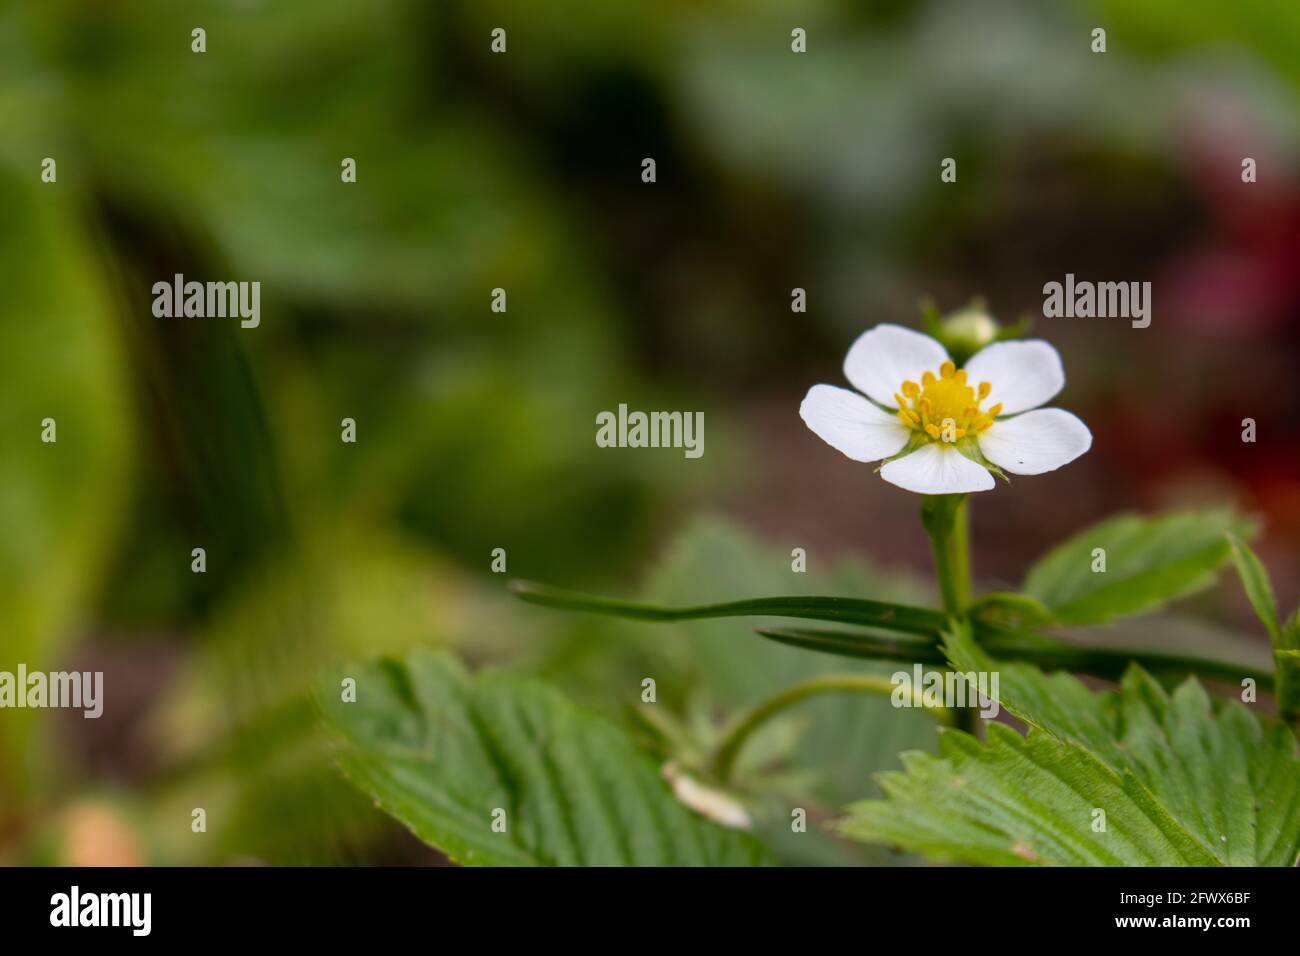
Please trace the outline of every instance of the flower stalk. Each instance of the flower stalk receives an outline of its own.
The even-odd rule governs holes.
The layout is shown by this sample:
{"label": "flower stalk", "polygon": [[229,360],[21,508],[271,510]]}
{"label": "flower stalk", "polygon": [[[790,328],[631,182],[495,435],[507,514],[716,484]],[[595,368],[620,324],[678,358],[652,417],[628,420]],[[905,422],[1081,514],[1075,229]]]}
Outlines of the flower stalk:
{"label": "flower stalk", "polygon": [[[944,610],[951,617],[964,618],[972,599],[967,503],[967,494],[924,495],[921,513],[922,522],[930,538]],[[956,711],[955,725],[965,732],[975,734],[977,725],[976,710],[972,706]]]}
{"label": "flower stalk", "polygon": [[929,534],[945,612],[953,616],[964,614],[972,599],[968,533],[967,495],[962,494],[924,496],[921,513],[923,525]]}
{"label": "flower stalk", "polygon": [[[744,745],[761,726],[778,713],[810,697],[826,693],[841,692],[855,692],[891,696],[897,687],[888,677],[868,674],[832,674],[803,681],[790,686],[753,708],[732,727],[716,750],[712,767],[713,775],[720,784],[725,785],[729,780],[737,759]],[[920,687],[913,689],[913,706],[923,708],[941,723],[951,725],[954,721],[952,712],[945,707],[925,704]]]}

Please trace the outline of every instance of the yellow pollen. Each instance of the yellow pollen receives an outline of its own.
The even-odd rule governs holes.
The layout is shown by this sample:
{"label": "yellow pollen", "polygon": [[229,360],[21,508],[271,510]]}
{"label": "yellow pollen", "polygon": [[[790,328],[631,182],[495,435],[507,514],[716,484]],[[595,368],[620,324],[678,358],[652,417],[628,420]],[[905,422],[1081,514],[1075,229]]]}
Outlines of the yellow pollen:
{"label": "yellow pollen", "polygon": [[981,382],[976,390],[968,381],[968,373],[949,360],[944,362],[937,372],[925,371],[920,378],[920,386],[913,380],[904,381],[895,397],[899,407],[899,419],[908,427],[937,441],[956,442],[970,435],[976,435],[989,428],[1003,407],[1000,403],[982,411],[980,406],[992,390],[991,383]]}

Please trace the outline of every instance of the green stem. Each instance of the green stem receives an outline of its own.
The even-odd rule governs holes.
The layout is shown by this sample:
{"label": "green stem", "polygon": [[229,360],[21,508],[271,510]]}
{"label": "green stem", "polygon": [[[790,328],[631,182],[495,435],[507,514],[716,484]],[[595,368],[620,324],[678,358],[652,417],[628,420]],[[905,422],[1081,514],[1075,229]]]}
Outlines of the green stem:
{"label": "green stem", "polygon": [[[755,707],[730,730],[716,751],[713,761],[713,771],[718,781],[726,785],[742,747],[755,731],[774,715],[808,698],[822,693],[841,692],[859,692],[891,696],[896,687],[891,680],[883,676],[860,674],[835,674],[811,679],[792,685]],[[926,706],[921,696],[920,688],[914,688],[913,706],[923,707],[942,723],[952,724],[952,714],[944,707]]]}
{"label": "green stem", "polygon": [[1291,726],[1296,733],[1300,735],[1300,649],[1285,647],[1275,650],[1274,691],[1277,709],[1279,718]]}
{"label": "green stem", "polygon": [[[972,599],[966,494],[925,496],[922,507],[922,521],[930,539],[945,612],[954,617],[964,617]],[[958,728],[974,735],[977,729],[976,709],[968,707],[957,710],[955,723]]]}
{"label": "green stem", "polygon": [[971,574],[970,569],[966,496],[955,495],[925,496],[922,508],[922,521],[929,535],[945,611],[951,615],[962,615],[971,602]]}

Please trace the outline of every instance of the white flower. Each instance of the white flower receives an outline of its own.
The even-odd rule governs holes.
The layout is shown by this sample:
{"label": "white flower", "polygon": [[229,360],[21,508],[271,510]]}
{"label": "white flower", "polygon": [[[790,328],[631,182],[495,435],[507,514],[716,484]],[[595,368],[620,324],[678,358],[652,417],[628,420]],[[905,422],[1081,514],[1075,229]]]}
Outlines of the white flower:
{"label": "white flower", "polygon": [[847,380],[867,396],[826,384],[813,385],[800,406],[800,416],[814,433],[851,459],[865,463],[885,459],[880,477],[906,490],[924,494],[952,494],[990,490],[995,480],[987,465],[1018,475],[1037,475],[1057,469],[1087,452],[1093,439],[1087,427],[1074,414],[1055,408],[1039,409],[1062,389],[1065,379],[1060,357],[1052,345],[1040,340],[994,342],[978,352],[958,370],[939,341],[897,325],[883,324],[863,333],[852,345],[843,364]]}

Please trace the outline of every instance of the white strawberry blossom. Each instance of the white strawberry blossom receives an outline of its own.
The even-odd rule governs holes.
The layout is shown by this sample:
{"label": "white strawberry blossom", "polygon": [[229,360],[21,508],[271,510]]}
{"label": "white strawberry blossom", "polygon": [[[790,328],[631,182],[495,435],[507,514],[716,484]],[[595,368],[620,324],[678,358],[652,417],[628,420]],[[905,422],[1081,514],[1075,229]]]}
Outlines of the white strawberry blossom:
{"label": "white strawberry blossom", "polygon": [[1071,413],[1055,408],[1039,408],[1059,393],[1066,379],[1058,352],[1042,340],[995,342],[984,347],[958,370],[942,344],[927,335],[892,324],[882,324],[863,333],[852,345],[844,361],[844,375],[859,392],[824,384],[812,386],[800,406],[800,416],[814,433],[852,460],[863,462],[885,461],[879,471],[884,480],[912,492],[931,495],[985,491],[995,486],[991,467],[1019,476],[1048,473],[1078,458],[1090,448],[1093,437],[1084,423]]}

